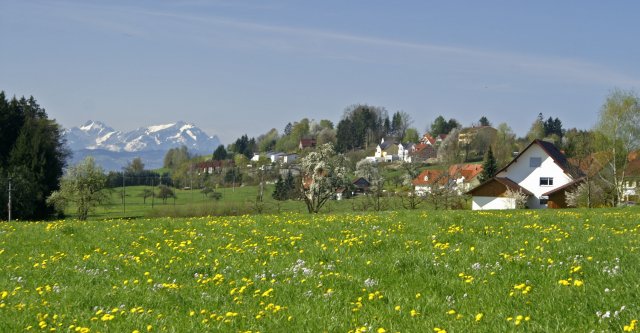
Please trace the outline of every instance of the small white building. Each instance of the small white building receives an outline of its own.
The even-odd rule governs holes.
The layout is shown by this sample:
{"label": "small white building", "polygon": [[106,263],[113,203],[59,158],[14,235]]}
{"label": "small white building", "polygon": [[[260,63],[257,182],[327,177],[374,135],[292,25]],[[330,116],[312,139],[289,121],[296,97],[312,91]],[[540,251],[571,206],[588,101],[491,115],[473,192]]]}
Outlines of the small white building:
{"label": "small white building", "polygon": [[[507,196],[509,192],[521,192],[526,198],[525,207],[530,208],[547,208],[550,194],[561,188],[567,189],[571,183],[582,181],[582,173],[575,167],[569,164],[566,158],[552,143],[540,140],[535,140],[527,147],[505,167],[497,172],[495,177],[479,185],[467,193],[473,196],[472,209],[476,210],[497,209],[511,209],[516,208],[516,202],[513,196]],[[555,203],[553,207],[564,207],[566,203]]]}
{"label": "small white building", "polygon": [[373,157],[367,157],[367,159],[371,161],[382,162],[386,162],[401,161],[410,162],[411,160],[410,153],[415,151],[415,144],[409,143],[398,143],[387,141],[382,137],[381,143],[376,146],[376,150]]}

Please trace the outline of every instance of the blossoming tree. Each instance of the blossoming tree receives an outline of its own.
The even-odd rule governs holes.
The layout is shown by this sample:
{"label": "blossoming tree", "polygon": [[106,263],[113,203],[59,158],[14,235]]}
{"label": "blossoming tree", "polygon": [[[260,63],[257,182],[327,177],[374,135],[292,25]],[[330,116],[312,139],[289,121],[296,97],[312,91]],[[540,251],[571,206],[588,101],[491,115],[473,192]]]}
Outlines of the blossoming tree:
{"label": "blossoming tree", "polygon": [[348,185],[347,171],[348,173],[348,165],[346,157],[341,154],[337,154],[334,149],[332,144],[328,143],[321,146],[301,159],[301,171],[302,175],[301,179],[302,183],[301,190],[303,199],[308,209],[308,213],[318,213],[325,203],[336,194],[336,190],[343,188]]}

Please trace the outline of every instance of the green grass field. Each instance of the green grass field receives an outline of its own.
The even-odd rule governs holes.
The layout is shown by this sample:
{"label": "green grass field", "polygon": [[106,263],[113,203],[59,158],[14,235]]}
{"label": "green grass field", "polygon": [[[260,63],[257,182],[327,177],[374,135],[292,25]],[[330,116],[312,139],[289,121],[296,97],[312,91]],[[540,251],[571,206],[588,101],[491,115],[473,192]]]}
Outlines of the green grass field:
{"label": "green grass field", "polygon": [[[204,196],[200,190],[185,190],[175,189],[177,200],[169,199],[164,203],[158,198],[147,198],[146,202],[140,195],[144,189],[152,189],[147,186],[129,186],[125,188],[125,203],[122,205],[122,188],[112,189],[110,193],[110,201],[97,207],[90,215],[89,219],[126,218],[153,217],[168,217],[209,216],[255,214],[306,213],[307,209],[303,201],[296,200],[278,201],[272,198],[274,187],[273,183],[265,186],[263,201],[257,205],[256,200],[258,193],[258,186],[247,186],[232,188],[220,188],[216,190],[223,195],[219,201]],[[321,212],[328,213],[362,211],[363,203],[367,198],[361,196],[342,201],[329,200]],[[396,198],[385,198],[386,210],[402,209],[401,202]],[[70,207],[64,212],[71,218],[76,217],[75,207]],[[419,208],[428,208],[426,202]]]}
{"label": "green grass field", "polygon": [[538,332],[603,332],[636,330],[636,320],[640,318],[640,209],[634,208],[617,209],[479,212],[467,211],[406,211],[360,214],[323,214],[314,216],[294,213],[232,217],[114,219],[87,221],[27,222],[0,223],[0,331],[125,332],[396,332],[496,332],[515,331]]}

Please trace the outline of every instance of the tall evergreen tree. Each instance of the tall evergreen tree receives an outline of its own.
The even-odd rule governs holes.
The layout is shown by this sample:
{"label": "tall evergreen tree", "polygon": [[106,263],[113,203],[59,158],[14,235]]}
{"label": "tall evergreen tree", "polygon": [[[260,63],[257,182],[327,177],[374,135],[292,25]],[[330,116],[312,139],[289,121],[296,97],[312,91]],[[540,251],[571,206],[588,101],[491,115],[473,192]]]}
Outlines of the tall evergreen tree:
{"label": "tall evergreen tree", "polygon": [[[65,147],[61,129],[55,121],[49,119],[44,109],[39,106],[33,97],[17,99],[7,101],[4,92],[0,92],[0,172],[0,178],[5,183],[10,176],[13,184],[12,216],[21,219],[44,219],[54,213],[54,208],[46,203],[46,199],[51,193],[59,188],[59,180],[62,175],[69,152]],[[8,205],[2,204],[0,208],[0,216],[7,216]],[[6,202],[6,191],[0,191],[0,202]]]}
{"label": "tall evergreen tree", "polygon": [[220,161],[225,160],[227,157],[227,152],[224,146],[225,145],[219,145],[213,153],[213,160]]}
{"label": "tall evergreen tree", "polygon": [[479,177],[479,182],[483,183],[489,180],[495,176],[498,170],[497,163],[495,158],[491,147],[489,147],[483,163],[483,169]]}

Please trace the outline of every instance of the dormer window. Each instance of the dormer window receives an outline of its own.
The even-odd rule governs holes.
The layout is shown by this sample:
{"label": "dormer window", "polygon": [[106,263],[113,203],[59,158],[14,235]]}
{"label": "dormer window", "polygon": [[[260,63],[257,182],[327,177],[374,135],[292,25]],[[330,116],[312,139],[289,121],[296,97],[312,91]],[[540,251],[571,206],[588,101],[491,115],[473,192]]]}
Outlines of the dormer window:
{"label": "dormer window", "polygon": [[541,165],[542,159],[540,158],[542,157],[531,157],[530,160],[530,167],[534,168],[542,166]]}

